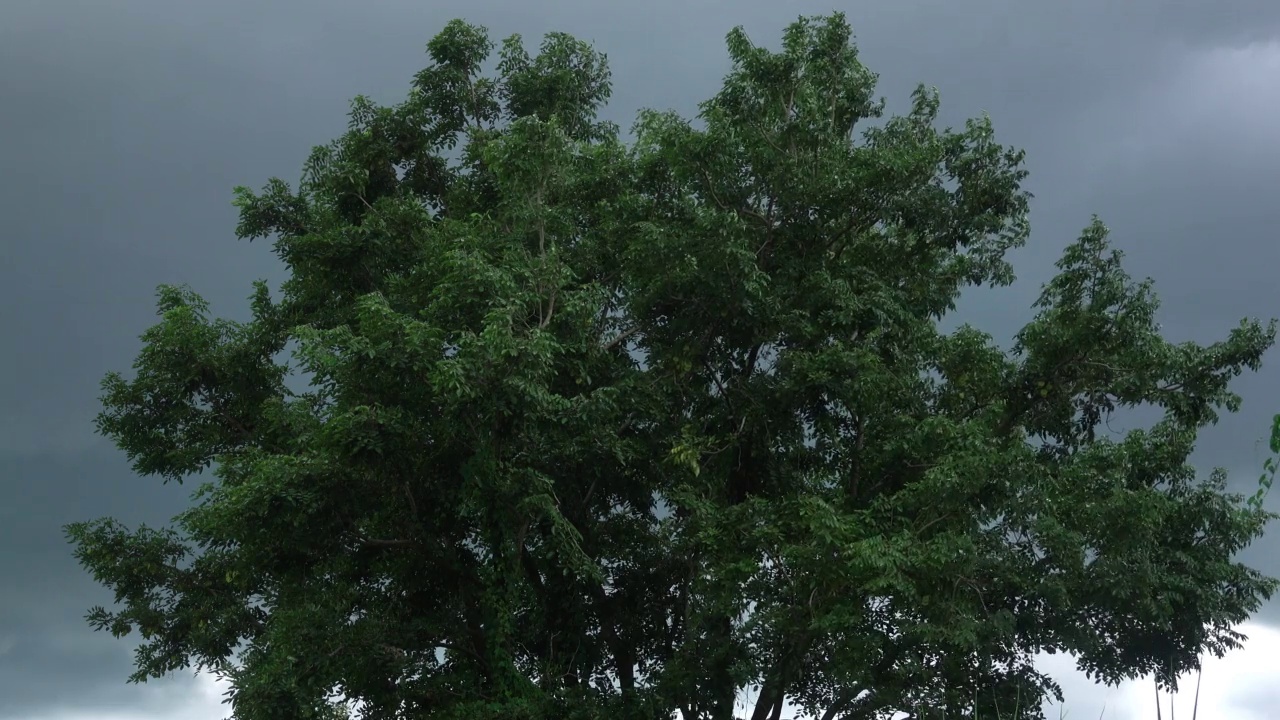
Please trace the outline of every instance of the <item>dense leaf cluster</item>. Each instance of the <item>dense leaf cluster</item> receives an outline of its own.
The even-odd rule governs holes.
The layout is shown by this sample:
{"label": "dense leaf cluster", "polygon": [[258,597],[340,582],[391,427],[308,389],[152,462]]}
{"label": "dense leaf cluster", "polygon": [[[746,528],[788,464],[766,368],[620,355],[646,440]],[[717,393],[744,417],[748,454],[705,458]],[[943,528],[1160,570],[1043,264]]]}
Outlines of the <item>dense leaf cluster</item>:
{"label": "dense leaf cluster", "polygon": [[[1066,251],[1010,351],[970,325],[945,333],[939,325],[965,287],[1012,283],[1006,252],[1028,239],[1022,154],[997,145],[987,119],[940,131],[937,93],[918,89],[907,114],[885,119],[842,16],[798,20],[775,53],[729,33],[733,70],[694,123],[671,113],[643,112],[629,144],[595,114],[611,90],[604,56],[568,35],[550,34],[535,57],[507,39],[492,77],[482,72],[492,48],[484,29],[454,21],[428,45],[432,65],[415,77],[407,100],[389,108],[356,99],[348,133],[312,154],[297,190],[273,179],[260,193],[237,189],[241,238],[270,238],[291,275],[276,299],[258,283],[249,322],[216,321],[192,291],[165,286],[133,378],[108,376],[100,425],[143,473],[174,481],[213,469],[175,530],[126,530],[108,519],[69,527],[80,561],[117,595],[118,609],[90,614],[96,627],[142,634],[135,680],[198,664],[228,676],[240,720],[333,717],[333,692],[357,702],[365,718],[730,718],[741,689],[756,688],[754,720],[778,719],[784,701],[825,720],[880,717],[925,706],[962,718],[1021,709],[1031,718],[1056,686],[1031,666],[1035,652],[1074,652],[1091,675],[1112,682],[1155,671],[1166,686],[1207,652],[1221,653],[1276,583],[1232,560],[1271,517],[1186,464],[1198,430],[1240,402],[1227,385],[1273,343],[1275,326],[1246,321],[1214,345],[1172,344],[1160,335],[1151,285],[1129,279],[1096,221]],[[1164,409],[1159,423],[1118,437],[1097,431],[1112,411],[1144,405]]]}

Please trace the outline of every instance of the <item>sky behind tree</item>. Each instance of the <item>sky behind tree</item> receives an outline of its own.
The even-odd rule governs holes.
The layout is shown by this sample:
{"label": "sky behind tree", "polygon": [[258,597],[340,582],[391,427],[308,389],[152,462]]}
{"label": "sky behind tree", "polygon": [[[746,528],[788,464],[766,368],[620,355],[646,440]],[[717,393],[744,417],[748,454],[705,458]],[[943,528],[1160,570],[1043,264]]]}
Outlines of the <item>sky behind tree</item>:
{"label": "sky behind tree", "polygon": [[[107,370],[127,370],[140,346],[138,335],[154,321],[154,288],[161,283],[188,283],[222,316],[245,317],[253,279],[284,279],[268,244],[235,241],[231,188],[240,184],[259,187],[272,175],[294,182],[310,149],[345,130],[347,102],[358,93],[388,104],[403,99],[413,74],[427,63],[424,44],[455,16],[489,27],[494,40],[519,32],[532,47],[550,30],[567,31],[609,54],[615,93],[603,116],[628,128],[642,106],[694,115],[697,103],[715,93],[728,66],[723,36],[740,23],[757,43],[776,47],[783,28],[798,16],[845,11],[891,111],[902,110],[917,82],[939,87],[945,125],[989,112],[1000,142],[1027,149],[1033,228],[1030,244],[1012,256],[1019,279],[1012,288],[966,294],[958,316],[1006,342],[1025,321],[1060,252],[1097,213],[1107,223],[1132,275],[1155,279],[1164,330],[1172,340],[1215,341],[1245,317],[1280,315],[1277,292],[1280,162],[1280,2],[1257,0],[1030,3],[1007,0],[868,0],[860,3],[674,0],[600,2],[292,0],[175,3],[156,0],[6,0],[0,4],[0,216],[5,220],[0,268],[0,323],[8,349],[0,359],[0,720],[223,718],[227,711],[212,680],[184,675],[142,686],[125,685],[133,645],[90,630],[82,617],[89,606],[112,600],[74,563],[60,526],[105,515],[159,526],[186,505],[191,489],[133,476],[122,453],[93,433],[99,381]],[[1207,717],[1258,718],[1280,704],[1280,602],[1272,601],[1249,627],[1246,649],[1206,668],[1200,711]],[[1269,417],[1280,409],[1280,358],[1272,351],[1260,371],[1236,381],[1245,407],[1204,432],[1193,459],[1201,470],[1227,467],[1234,490],[1247,493],[1260,472]],[[1155,716],[1150,682],[1110,690],[1091,686],[1061,657],[1044,661],[1063,683],[1071,715],[1133,720]],[[1280,532],[1272,531],[1242,557],[1271,575],[1280,574]],[[1146,419],[1135,415],[1112,423],[1117,431]]]}

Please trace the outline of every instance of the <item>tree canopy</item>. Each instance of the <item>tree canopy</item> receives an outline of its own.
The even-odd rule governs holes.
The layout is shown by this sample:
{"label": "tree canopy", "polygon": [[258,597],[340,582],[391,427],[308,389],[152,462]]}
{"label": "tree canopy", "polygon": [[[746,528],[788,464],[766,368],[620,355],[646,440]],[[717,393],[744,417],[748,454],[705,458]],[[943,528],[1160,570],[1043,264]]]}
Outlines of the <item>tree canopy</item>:
{"label": "tree canopy", "polygon": [[[1040,716],[1040,698],[1061,693],[1031,662],[1037,652],[1072,652],[1091,676],[1111,683],[1153,672],[1169,687],[1202,656],[1238,647],[1237,626],[1271,596],[1277,582],[1233,560],[1273,516],[1187,464],[1199,430],[1241,403],[1227,386],[1273,344],[1276,325],[1244,320],[1215,344],[1171,343],[1161,335],[1152,283],[1132,280],[1096,219],[1066,250],[1010,349],[971,325],[941,329],[963,289],[1014,282],[1007,254],[1029,239],[1023,153],[998,145],[988,118],[939,129],[937,92],[920,87],[905,114],[886,118],[843,15],[798,19],[772,51],[730,31],[731,73],[693,122],[670,112],[642,111],[629,140],[597,113],[612,91],[604,54],[565,34],[549,34],[535,55],[514,35],[495,49],[485,29],[454,20],[427,45],[431,62],[394,107],[354,99],[347,133],[312,152],[296,189],[274,178],[259,192],[236,188],[240,238],[269,239],[291,274],[277,293],[257,282],[247,322],[217,319],[193,290],[165,285],[131,377],[107,375],[99,426],[146,476],[204,481],[172,528],[126,528],[109,518],[67,527],[79,561],[117,596],[114,609],[92,609],[90,624],[120,636],[139,630],[135,682],[194,666],[225,675],[236,719],[332,718],[338,692],[369,718],[531,719],[670,718],[729,720],[743,689],[754,688],[754,720],[778,720],[784,703],[823,720],[874,718],[928,706],[953,717]],[[1160,408],[1159,422],[1121,434],[1104,431],[1111,412],[1141,406]]]}

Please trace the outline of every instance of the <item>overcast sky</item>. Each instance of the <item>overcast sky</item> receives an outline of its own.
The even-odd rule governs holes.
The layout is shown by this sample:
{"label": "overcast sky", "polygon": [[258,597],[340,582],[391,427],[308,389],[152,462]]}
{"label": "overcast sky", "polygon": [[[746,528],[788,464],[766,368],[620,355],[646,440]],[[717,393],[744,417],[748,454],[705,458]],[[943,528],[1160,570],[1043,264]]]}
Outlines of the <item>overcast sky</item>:
{"label": "overcast sky", "polygon": [[[965,300],[964,317],[1004,340],[1020,327],[1062,247],[1098,212],[1111,229],[1133,276],[1155,278],[1165,331],[1171,339],[1217,340],[1242,318],[1280,315],[1277,287],[1280,168],[1280,3],[1273,0],[1084,0],[1033,3],[1010,0],[868,0],[838,4],[776,0],[663,0],[275,1],[1,0],[0,10],[0,288],[0,467],[0,720],[215,720],[227,714],[215,682],[185,675],[140,686],[125,684],[133,647],[87,627],[85,609],[112,599],[74,564],[61,525],[111,514],[126,522],[164,523],[186,503],[190,489],[132,477],[124,456],[92,432],[99,380],[107,370],[127,370],[139,348],[138,335],[154,321],[154,287],[161,283],[189,283],[223,315],[243,316],[254,278],[283,279],[268,246],[235,241],[231,188],[239,183],[257,188],[273,174],[294,182],[309,149],[344,131],[348,99],[362,92],[381,102],[399,101],[426,60],[424,44],[454,16],[488,26],[495,40],[518,31],[534,46],[548,30],[566,30],[608,52],[616,89],[605,116],[628,128],[639,107],[674,108],[688,115],[716,90],[728,67],[723,35],[740,23],[756,41],[775,46],[784,26],[797,16],[845,10],[890,107],[900,107],[918,81],[939,87],[947,124],[989,111],[1001,142],[1027,149],[1033,205],[1033,240],[1014,257],[1020,280],[1013,288]],[[1280,707],[1280,603],[1273,602],[1249,625],[1247,649],[1206,666],[1200,710],[1206,718],[1260,719]],[[1238,490],[1248,491],[1265,456],[1257,443],[1280,404],[1280,353],[1272,352],[1261,372],[1236,382],[1245,408],[1204,433],[1194,459],[1200,468],[1227,467]],[[1070,716],[1134,720],[1156,716],[1150,681],[1111,689],[1094,687],[1073,672],[1070,661],[1055,657],[1044,664],[1064,683]],[[1244,556],[1258,568],[1280,575],[1280,530]]]}

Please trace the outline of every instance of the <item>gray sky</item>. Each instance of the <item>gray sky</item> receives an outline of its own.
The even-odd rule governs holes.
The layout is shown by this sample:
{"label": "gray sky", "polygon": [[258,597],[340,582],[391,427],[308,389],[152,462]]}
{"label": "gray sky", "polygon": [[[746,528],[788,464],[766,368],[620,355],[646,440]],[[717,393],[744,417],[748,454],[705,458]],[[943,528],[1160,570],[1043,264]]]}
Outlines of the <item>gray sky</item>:
{"label": "gray sky", "polygon": [[[1033,205],[1033,241],[1015,256],[1020,281],[1013,288],[966,300],[964,317],[1004,340],[1030,317],[1030,305],[1061,249],[1098,212],[1110,227],[1133,275],[1154,277],[1171,339],[1216,340],[1243,317],[1280,315],[1276,284],[1280,141],[1274,122],[1280,103],[1280,4],[1272,0],[1145,0],[1032,3],[1009,0],[866,0],[856,3],[680,0],[543,2],[484,0],[422,2],[295,0],[176,3],[157,0],[4,0],[0,5],[0,217],[4,218],[0,288],[0,324],[9,350],[0,357],[0,710],[0,720],[222,718],[218,687],[186,675],[140,687],[125,684],[132,647],[87,628],[84,611],[111,598],[77,568],[59,529],[66,522],[112,514],[126,522],[163,523],[184,505],[190,490],[132,476],[122,455],[92,433],[99,379],[108,370],[127,370],[153,317],[153,290],[158,283],[189,283],[225,315],[243,315],[252,279],[283,277],[267,245],[236,242],[230,189],[239,183],[258,188],[272,174],[294,181],[311,146],[331,140],[345,128],[347,101],[360,92],[386,103],[402,99],[413,74],[427,63],[423,46],[452,17],[487,25],[496,39],[518,31],[534,46],[548,30],[568,31],[609,53],[616,91],[606,115],[626,128],[640,107],[675,108],[688,115],[715,90],[728,67],[722,37],[739,23],[759,42],[775,45],[784,26],[798,15],[844,10],[892,108],[901,106],[917,82],[939,86],[947,124],[989,111],[1000,141],[1027,149]],[[1245,650],[1206,669],[1200,709],[1209,717],[1258,718],[1280,701],[1280,603],[1271,603],[1247,630],[1253,638]],[[1200,467],[1226,466],[1242,491],[1255,481],[1264,455],[1256,444],[1280,404],[1280,359],[1272,352],[1262,372],[1238,380],[1245,408],[1204,433],[1195,458]],[[1048,664],[1066,686],[1069,714],[1124,719],[1155,716],[1150,683],[1106,691],[1084,683],[1058,657]],[[1245,559],[1272,574],[1280,574],[1280,531],[1251,549]]]}

